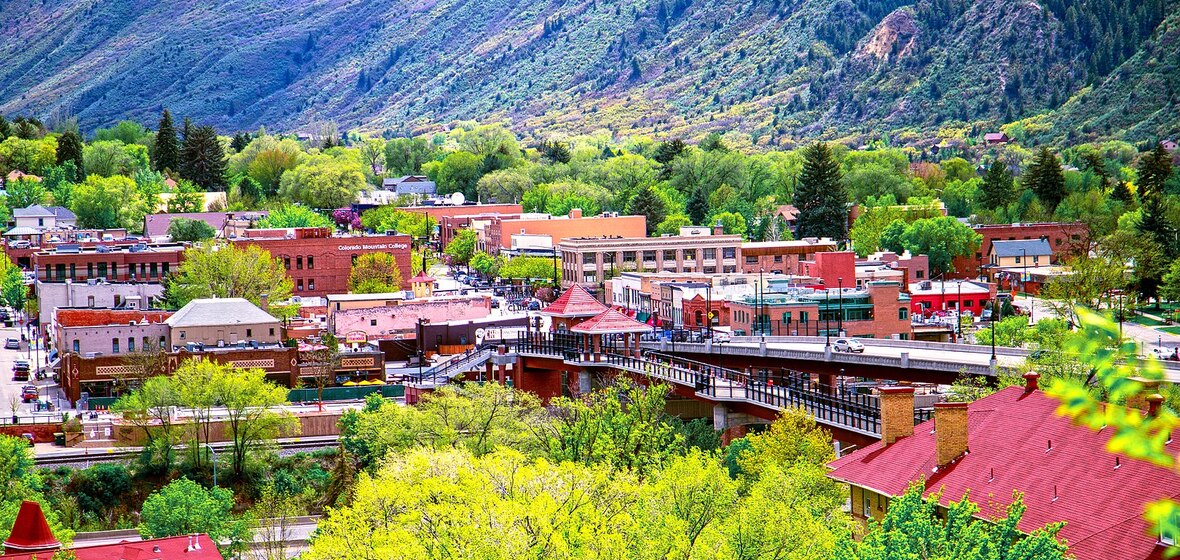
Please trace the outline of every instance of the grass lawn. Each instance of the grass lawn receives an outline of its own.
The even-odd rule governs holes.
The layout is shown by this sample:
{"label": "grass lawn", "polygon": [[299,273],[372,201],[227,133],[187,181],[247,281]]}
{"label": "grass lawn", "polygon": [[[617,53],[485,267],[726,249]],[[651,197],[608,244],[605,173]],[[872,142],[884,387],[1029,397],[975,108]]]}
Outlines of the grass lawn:
{"label": "grass lawn", "polygon": [[1138,324],[1146,326],[1161,326],[1166,324],[1162,322],[1140,315],[1134,315],[1129,318],[1129,321]]}
{"label": "grass lawn", "polygon": [[1180,326],[1171,326],[1169,327],[1164,327],[1157,329],[1157,330],[1171,334],[1180,335]]}

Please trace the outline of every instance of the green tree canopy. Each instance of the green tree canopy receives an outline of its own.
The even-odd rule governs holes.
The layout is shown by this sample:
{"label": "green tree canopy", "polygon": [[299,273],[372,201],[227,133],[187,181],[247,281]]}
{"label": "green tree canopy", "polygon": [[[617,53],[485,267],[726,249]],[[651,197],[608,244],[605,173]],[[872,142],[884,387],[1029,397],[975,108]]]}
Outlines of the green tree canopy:
{"label": "green tree canopy", "polygon": [[[928,255],[931,268],[939,273],[943,273],[953,271],[952,262],[955,257],[961,255],[972,255],[980,249],[982,236],[953,217],[946,217],[920,219],[908,225],[901,237],[901,245],[912,254],[923,254]],[[883,232],[882,241],[887,236]]]}
{"label": "green tree canopy", "polygon": [[259,220],[255,225],[259,228],[272,228],[276,229],[312,227],[325,228],[334,228],[335,226],[331,219],[300,204],[285,204],[269,211],[267,215]]}
{"label": "green tree canopy", "polygon": [[67,162],[72,162],[76,174],[68,179],[72,182],[82,180],[84,177],[84,146],[82,136],[77,132],[72,130],[68,130],[59,137],[56,155],[56,159],[59,166],[63,165]]}
{"label": "green tree canopy", "polygon": [[444,249],[444,253],[450,258],[452,264],[464,265],[469,264],[470,260],[474,254],[477,240],[476,231],[469,229],[463,229],[456,234]]}
{"label": "green tree canopy", "polygon": [[313,158],[282,174],[280,195],[290,200],[300,202],[312,208],[323,209],[333,209],[347,206],[355,201],[357,193],[367,185],[361,164],[354,160],[321,156]]}
{"label": "green tree canopy", "polygon": [[244,298],[257,305],[261,304],[261,295],[267,294],[269,302],[278,302],[288,300],[292,293],[292,280],[287,276],[282,260],[271,256],[269,252],[255,245],[221,244],[208,243],[186,249],[184,262],[166,281],[165,295],[169,305],[178,309],[193,299],[215,297],[224,298],[237,297]]}
{"label": "green tree canopy", "polygon": [[667,217],[666,204],[650,185],[642,185],[627,206],[627,214],[632,215],[641,215],[646,217],[646,229],[648,237],[654,234],[659,226]]}
{"label": "green tree canopy", "polygon": [[251,539],[250,520],[233,515],[234,501],[231,491],[221,488],[206,489],[188,478],[181,478],[150,495],[141,507],[141,523],[138,528],[143,538],[157,538],[205,533],[216,543],[228,541],[226,545],[217,544],[223,554],[242,553]]}
{"label": "green tree canopy", "polygon": [[1065,181],[1060,161],[1046,146],[1038,151],[1036,158],[1022,177],[1022,183],[1033,191],[1038,198],[1051,213],[1066,195]]}
{"label": "green tree canopy", "polygon": [[206,191],[225,190],[227,162],[223,145],[212,126],[199,126],[190,128],[184,136],[180,152],[180,174]]}
{"label": "green tree canopy", "polygon": [[77,217],[79,226],[85,228],[106,229],[123,227],[129,229],[142,228],[143,207],[136,183],[130,178],[123,176],[102,177],[90,174],[84,182],[76,186],[72,192],[71,209]]}
{"label": "green tree canopy", "polygon": [[193,242],[202,241],[213,238],[216,232],[212,226],[201,220],[196,220],[184,218],[174,218],[170,223],[167,232],[173,241]]}
{"label": "green tree canopy", "polygon": [[392,254],[386,253],[366,253],[358,256],[351,270],[348,283],[350,292],[363,294],[372,293],[387,293],[402,290],[403,276],[401,270]]}
{"label": "green tree canopy", "polygon": [[180,148],[177,138],[177,134],[171,114],[166,107],[162,113],[158,126],[152,156],[153,169],[162,172],[169,171],[176,172],[180,171]]}

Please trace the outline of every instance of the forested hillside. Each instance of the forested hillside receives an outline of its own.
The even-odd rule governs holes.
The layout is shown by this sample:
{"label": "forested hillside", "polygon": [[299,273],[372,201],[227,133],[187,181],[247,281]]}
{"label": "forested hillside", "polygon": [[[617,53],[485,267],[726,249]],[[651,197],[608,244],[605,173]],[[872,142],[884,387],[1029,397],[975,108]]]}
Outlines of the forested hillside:
{"label": "forested hillside", "polygon": [[[0,113],[78,117],[86,130],[131,117],[149,123],[163,106],[231,131],[266,125],[291,130],[331,120],[343,127],[402,133],[440,126],[454,120],[512,120],[513,127],[532,137],[597,130],[695,138],[716,130],[738,130],[755,145],[788,145],[802,138],[901,134],[912,140],[932,135],[955,136],[1034,118],[1018,130],[1040,139],[1123,137],[1138,141],[1176,128],[1175,53],[1176,6],[1167,0],[1051,0],[1038,3],[1007,0],[758,0],[449,0],[410,2],[395,0],[326,0],[319,2],[232,0],[218,3],[126,0],[11,0],[0,4]],[[1134,91],[1124,110],[1110,108]]]}

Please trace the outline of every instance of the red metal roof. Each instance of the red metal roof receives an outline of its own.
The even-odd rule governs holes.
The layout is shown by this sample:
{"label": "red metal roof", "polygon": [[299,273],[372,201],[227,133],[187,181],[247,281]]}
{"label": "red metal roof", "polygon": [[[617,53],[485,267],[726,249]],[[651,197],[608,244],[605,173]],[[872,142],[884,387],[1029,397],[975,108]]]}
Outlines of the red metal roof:
{"label": "red metal roof", "polygon": [[609,308],[600,302],[582,286],[575,284],[540,312],[544,315],[566,317],[592,317]]}
{"label": "red metal roof", "polygon": [[[1054,413],[1060,403],[1038,391],[1027,392],[1021,387],[1010,387],[968,405],[968,453],[944,468],[936,468],[934,420],[916,426],[914,435],[903,438],[886,448],[880,441],[830,463],[832,478],[892,496],[902,495],[911,481],[924,477],[927,495],[943,490],[939,501],[944,505],[960,500],[969,489],[972,501],[980,504],[981,518],[1002,517],[1015,489],[1023,493],[1027,509],[1018,528],[1026,533],[1053,522],[1067,522],[1059,534],[1078,560],[1133,559],[1158,559],[1163,550],[1143,516],[1145,504],[1163,498],[1180,498],[1180,474],[1145,462],[1119,458],[1104,449],[1112,432],[1090,430]],[[1180,450],[1180,443],[1167,445],[1173,456]]]}
{"label": "red metal roof", "polygon": [[[53,535],[46,521],[39,503],[27,500],[22,503],[8,539],[2,544],[6,551],[43,551],[57,549],[62,545]],[[8,559],[7,554],[3,558]]]}
{"label": "red metal roof", "polygon": [[[78,560],[224,560],[214,542],[205,534],[193,536],[181,536],[70,549]],[[30,560],[35,557],[41,559],[46,558],[46,553],[36,554],[18,554],[1,556],[5,560]],[[201,548],[190,550],[190,545],[195,541]]]}
{"label": "red metal roof", "polygon": [[609,308],[601,313],[574,326],[569,330],[574,333],[591,334],[603,334],[637,332],[646,332],[651,330],[650,326],[640,322],[613,308]]}
{"label": "red metal roof", "polygon": [[410,279],[410,284],[419,283],[433,283],[435,278],[428,276],[424,271]]}
{"label": "red metal roof", "polygon": [[164,311],[140,310],[124,310],[77,308],[61,308],[56,311],[56,322],[64,327],[119,325],[125,325],[131,322],[141,323],[145,320],[149,323],[161,323],[172,315],[172,312]]}

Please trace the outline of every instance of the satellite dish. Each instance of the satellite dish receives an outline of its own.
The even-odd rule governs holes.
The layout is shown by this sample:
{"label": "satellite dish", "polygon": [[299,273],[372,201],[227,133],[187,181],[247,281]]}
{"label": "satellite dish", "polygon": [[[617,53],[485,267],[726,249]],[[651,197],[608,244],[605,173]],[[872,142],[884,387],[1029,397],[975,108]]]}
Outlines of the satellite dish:
{"label": "satellite dish", "polygon": [[465,197],[462,192],[456,192],[451,195],[450,200],[453,205],[463,205],[465,202]]}

